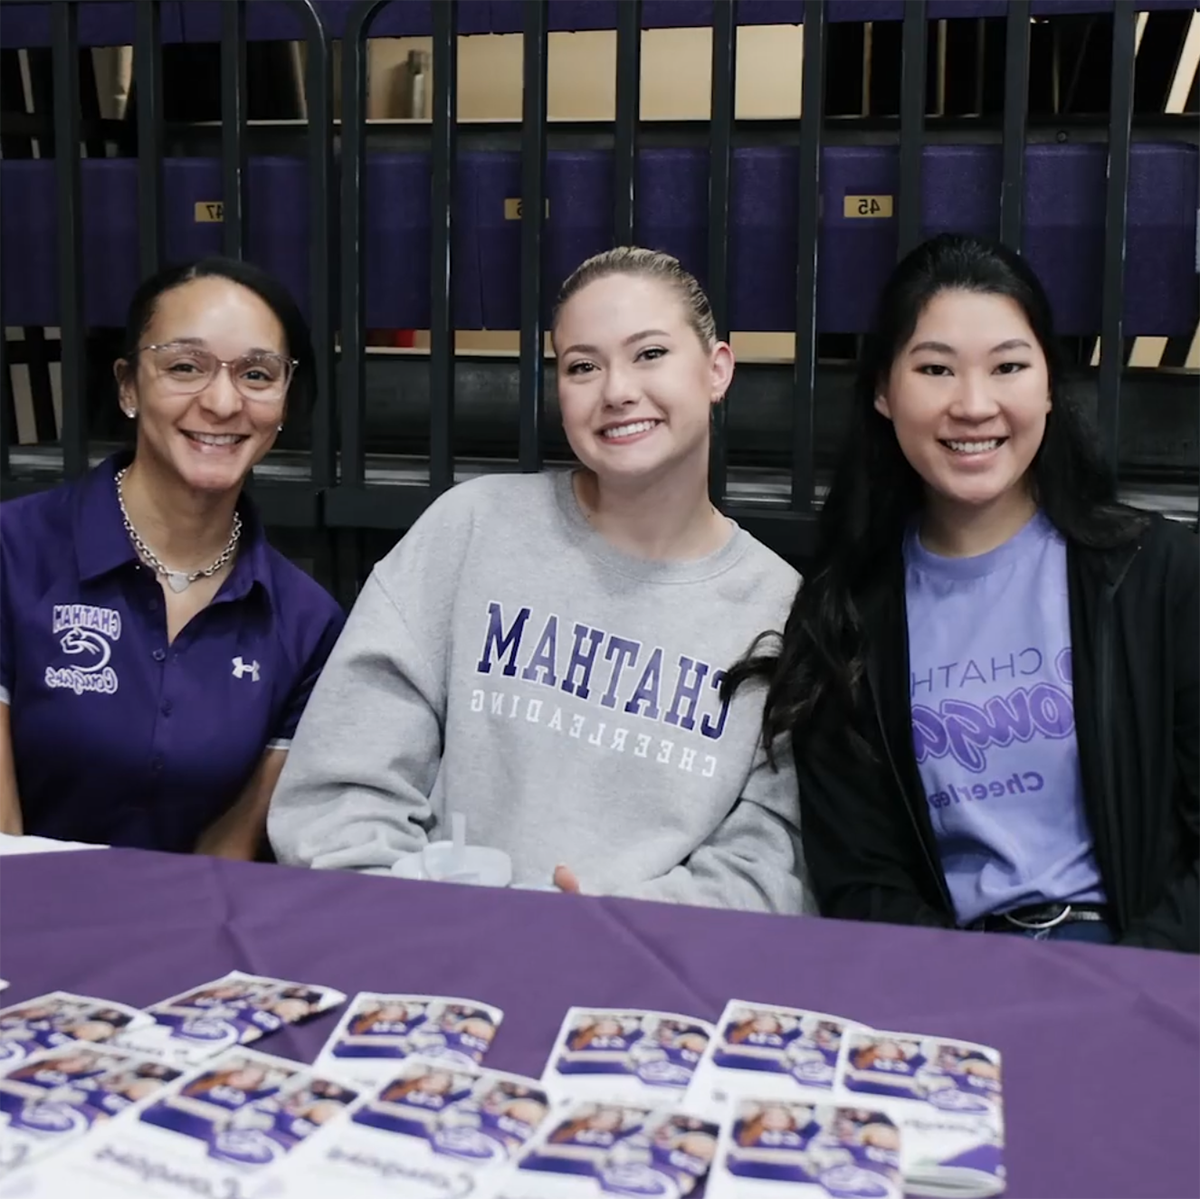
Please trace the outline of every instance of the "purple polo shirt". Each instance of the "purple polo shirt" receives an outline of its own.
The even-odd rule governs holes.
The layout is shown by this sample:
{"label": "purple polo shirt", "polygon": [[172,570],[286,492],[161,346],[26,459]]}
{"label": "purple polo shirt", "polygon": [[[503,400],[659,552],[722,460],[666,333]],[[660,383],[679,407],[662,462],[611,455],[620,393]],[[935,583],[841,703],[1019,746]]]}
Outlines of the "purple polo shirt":
{"label": "purple polo shirt", "polygon": [[8,703],[24,829],[28,834],[126,846],[190,852],[201,832],[236,801],[267,747],[286,747],[345,617],[327,591],[269,546],[250,500],[244,496],[239,507],[244,524],[235,565],[212,602],[168,644],[163,593],[152,572],[141,564],[123,528],[113,476],[130,459],[127,453],[110,458],[81,479],[0,506],[0,700]]}

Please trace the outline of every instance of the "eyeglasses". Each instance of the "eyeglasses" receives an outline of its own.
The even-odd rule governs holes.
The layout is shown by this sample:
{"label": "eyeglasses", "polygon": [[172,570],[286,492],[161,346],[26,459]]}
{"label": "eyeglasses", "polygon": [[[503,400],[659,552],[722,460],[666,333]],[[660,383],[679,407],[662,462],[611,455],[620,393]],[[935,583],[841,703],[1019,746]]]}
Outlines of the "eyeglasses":
{"label": "eyeglasses", "polygon": [[227,368],[234,387],[243,398],[257,402],[278,402],[284,397],[298,361],[272,352],[253,353],[231,361],[223,361],[202,347],[181,343],[167,343],[141,347],[138,352],[148,355],[157,380],[172,393],[185,395],[196,394],[212,384],[221,368]]}

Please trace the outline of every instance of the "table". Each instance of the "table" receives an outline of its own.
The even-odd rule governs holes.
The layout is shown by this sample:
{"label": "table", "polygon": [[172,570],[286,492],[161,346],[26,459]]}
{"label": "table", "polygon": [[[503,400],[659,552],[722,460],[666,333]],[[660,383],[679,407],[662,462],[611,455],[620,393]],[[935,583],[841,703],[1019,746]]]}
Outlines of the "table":
{"label": "table", "polygon": [[[993,1045],[1003,1053],[1010,1199],[1150,1199],[1200,1196],[1200,971],[1195,958],[1153,951],[1027,941],[1012,937],[725,912],[613,899],[476,888],[127,850],[6,857],[0,864],[0,973],[12,983],[0,1002],[8,1005],[52,989],[72,990],[142,1006],[235,969],[356,990],[428,992],[484,1000],[507,1012],[486,1064],[495,1068],[539,1075],[568,1005],[653,1007],[715,1019],[729,998],[811,1008],[862,1020],[879,1028],[959,1037]],[[259,1043],[265,1051],[310,1062],[337,1020],[338,1010]]]}

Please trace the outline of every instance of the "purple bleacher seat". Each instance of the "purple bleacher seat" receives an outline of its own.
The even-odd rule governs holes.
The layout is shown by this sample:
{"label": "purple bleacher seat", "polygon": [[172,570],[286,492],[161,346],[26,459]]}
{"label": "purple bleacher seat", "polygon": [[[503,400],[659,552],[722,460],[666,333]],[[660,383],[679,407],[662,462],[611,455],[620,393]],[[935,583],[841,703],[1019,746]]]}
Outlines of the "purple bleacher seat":
{"label": "purple bleacher seat", "polygon": [[707,282],[708,255],[707,246],[708,152],[686,149],[656,148],[641,151],[638,157],[635,202],[635,238],[639,244],[671,253],[706,286]]}
{"label": "purple bleacher seat", "polygon": [[[1188,335],[1196,327],[1197,148],[1182,144],[1135,144],[1131,153],[1125,297],[1127,335]],[[1032,145],[1027,148],[1024,249],[1050,293],[1060,331],[1069,335],[1099,332],[1103,268],[1106,149],[1104,145]],[[822,332],[860,332],[868,327],[877,295],[895,259],[898,150],[882,147],[826,147],[822,156],[818,326]],[[794,322],[798,169],[794,147],[741,148],[734,153],[730,237],[730,314],[734,329],[789,331]],[[520,325],[521,223],[512,210],[522,191],[518,153],[473,152],[461,154],[455,220],[455,321],[459,328],[515,329]],[[429,160],[427,154],[368,155],[364,271],[367,323],[370,328],[424,328],[429,322]],[[4,321],[11,325],[55,325],[59,320],[54,160],[0,161],[0,269]],[[85,317],[89,324],[119,325],[138,277],[137,167],[134,159],[86,159],[81,162]],[[547,156],[548,211],[543,268],[544,315],[548,317],[558,285],[581,261],[612,243],[612,155],[603,151],[556,151]],[[705,148],[648,148],[638,155],[636,241],[672,253],[707,283],[708,157]],[[303,158],[252,157],[248,165],[248,258],[281,277],[307,312],[310,245],[307,163]],[[951,230],[996,235],[999,223],[1000,151],[999,146],[926,146],[923,165],[922,235]],[[222,198],[220,162],[214,158],[174,158],[163,164],[167,261],[222,252],[222,223],[204,218]]]}
{"label": "purple bleacher seat", "polygon": [[[822,158],[818,328],[824,332],[861,332],[869,326],[877,296],[897,257],[898,150],[894,147],[827,147]],[[1125,309],[1128,334],[1184,335],[1194,329],[1197,305],[1193,271],[1196,230],[1197,150],[1183,145],[1136,145],[1132,151]],[[1030,146],[1027,152],[1025,244],[1032,263],[1046,281],[1062,333],[1083,334],[1098,332],[1103,258],[1104,146]],[[734,153],[730,241],[730,314],[734,329],[782,331],[794,326],[798,167],[795,148],[743,148]],[[636,240],[676,255],[705,283],[707,272],[708,159],[704,149],[647,149],[639,155]],[[611,218],[612,156],[600,151],[551,152],[547,167],[546,290],[548,303],[559,283],[583,258],[608,244]],[[505,219],[504,200],[520,194],[518,155],[475,155],[468,172],[477,195],[484,322],[490,328],[518,328],[521,266],[519,222]],[[1001,157],[999,146],[927,146],[923,162],[922,236],[951,231],[998,235]]]}
{"label": "purple bleacher seat", "polygon": [[[549,0],[547,16],[551,31],[583,31],[615,28],[620,0]],[[713,0],[643,0],[642,27],[648,29],[711,26],[713,15]],[[739,0],[736,17],[739,26],[785,24],[800,24],[803,19],[803,0]],[[522,0],[492,0],[492,31],[496,33],[519,32],[523,27]]]}
{"label": "purple bleacher seat", "polygon": [[[896,259],[897,229],[894,206],[891,216],[857,216],[858,198],[882,197],[894,203],[898,190],[898,152],[895,147],[846,147],[830,147],[823,151],[820,175],[821,225],[817,291],[818,327],[822,332],[860,332],[868,328],[879,293]],[[850,201],[852,214],[847,216],[847,198],[857,198]]]}
{"label": "purple bleacher seat", "polygon": [[[859,332],[869,323],[874,300],[894,262],[897,244],[895,214],[899,155],[893,147],[826,147],[822,153],[820,249],[818,287],[818,328],[823,332]],[[730,313],[733,328],[762,331],[792,331],[795,318],[799,168],[796,148],[754,147],[734,151],[730,244]],[[999,156],[987,148],[967,146],[928,148],[924,155],[927,185],[923,190],[922,222],[925,235],[949,229],[995,236],[999,228]]]}
{"label": "purple bleacher seat", "polygon": [[[136,0],[80,0],[79,37],[81,46],[130,45],[134,39]],[[222,6],[214,0],[165,0],[162,7],[162,41],[219,42]],[[46,47],[50,45],[50,4],[45,0],[5,0],[0,5],[0,46],[7,48]],[[515,33],[523,30],[522,0],[459,0],[459,30],[460,34]],[[285,0],[256,0],[247,6],[247,37],[251,40],[300,39],[307,37],[307,21]],[[619,0],[549,0],[548,17],[550,30],[577,31],[615,28]],[[430,4],[441,0],[393,0],[379,12],[369,32],[372,37],[428,36],[432,30]],[[712,25],[713,0],[643,0],[643,28],[680,28]],[[828,0],[827,18],[831,22],[897,21],[903,18],[906,0]],[[740,26],[798,24],[803,22],[803,0],[741,0],[736,17]],[[928,0],[928,19],[998,17],[1007,12],[1007,0]],[[1034,16],[1109,12],[1114,0],[1031,0]],[[355,0],[313,0],[329,40],[342,38]],[[1138,11],[1194,10],[1195,0],[1131,0]]]}
{"label": "purple bleacher seat", "polygon": [[[1195,330],[1197,318],[1195,275],[1197,188],[1197,149],[1192,146],[1136,144],[1131,148],[1124,306],[1126,335],[1188,335]],[[1027,148],[1024,250],[1049,292],[1060,331],[1069,335],[1099,332],[1104,260],[1104,203],[1107,153],[1104,144],[1038,145]]]}
{"label": "purple bleacher seat", "polygon": [[[1030,146],[1026,150],[1023,249],[1050,293],[1059,332],[1071,335],[1095,334],[1100,328],[1104,250],[1104,205],[1107,150],[1103,144]],[[1135,144],[1131,151],[1124,306],[1127,335],[1185,336],[1195,330],[1197,315],[1194,263],[1198,182],[1196,148],[1181,144]],[[845,217],[845,195],[897,195],[898,158],[896,149],[830,148],[824,152],[822,174],[824,221],[818,301],[820,328],[830,331],[858,331],[865,328],[896,249],[895,220]],[[998,146],[930,146],[923,155],[922,236],[948,230],[998,235],[1002,152]],[[856,281],[852,289],[838,283],[849,277]]]}
{"label": "purple bleacher seat", "polygon": [[[367,327],[374,329],[429,328],[431,304],[430,275],[430,156],[423,153],[369,155],[365,167],[366,206],[363,265]],[[474,201],[466,181],[469,173],[462,155],[458,167],[459,181],[454,213],[453,275],[455,298],[455,321],[457,328],[480,328],[481,324],[478,253],[473,225]]]}
{"label": "purple bleacher seat", "polygon": [[562,282],[577,266],[588,258],[611,247],[613,242],[614,182],[611,154],[603,152],[555,152],[547,160],[546,189],[551,201],[551,219],[548,225],[543,277],[545,312],[548,319]]}
{"label": "purple bleacher seat", "polygon": [[[259,0],[245,5],[246,34],[247,40],[302,40],[308,37],[309,23],[301,12],[293,5],[275,0]],[[222,15],[223,3],[212,3],[208,0],[181,0],[180,6],[184,37],[188,43],[212,43],[221,41]]]}
{"label": "purple bleacher seat", "polygon": [[[57,236],[57,186],[52,159],[8,160],[0,163],[0,286],[3,298],[3,317],[5,325],[52,326],[60,324],[59,259]],[[82,276],[85,321],[90,325],[123,326],[126,306],[138,282],[136,161],[129,159],[86,159],[81,162]]]}
{"label": "purple bleacher seat", "polygon": [[[619,0],[548,0],[548,22],[551,31],[583,31],[615,28]],[[643,28],[676,28],[712,26],[714,0],[643,0],[642,23]],[[905,13],[905,0],[828,0],[827,21],[834,22],[902,21]],[[739,0],[736,17],[739,26],[803,24],[803,0]],[[928,0],[926,16],[928,20],[1003,17],[1008,10],[1008,0]],[[1037,16],[1107,12],[1113,9],[1114,0],[1032,0],[1032,13]],[[491,32],[514,33],[523,29],[522,0],[491,0]],[[1137,11],[1194,8],[1194,0],[1132,0]]]}
{"label": "purple bleacher seat", "polygon": [[4,326],[43,326],[58,324],[56,224],[56,189],[53,160],[0,160],[0,293]]}
{"label": "purple bleacher seat", "polygon": [[[247,6],[246,37],[251,40],[295,39],[307,37],[307,23],[295,7],[284,0],[257,0]],[[441,0],[393,0],[379,11],[368,31],[370,37],[428,36],[432,31],[430,4]],[[189,42],[215,42],[220,40],[221,5],[208,0],[182,0],[184,31]],[[351,12],[357,0],[315,0],[315,6],[329,40],[342,38]],[[464,35],[490,32],[490,9],[488,0],[459,0],[459,32]]]}
{"label": "purple bleacher seat", "polygon": [[943,232],[971,233],[987,237],[998,237],[1000,232],[1000,201],[1002,181],[1002,152],[999,146],[971,145],[926,146],[922,162],[922,185],[921,230],[924,238]]}
{"label": "purple bleacher seat", "polygon": [[[612,245],[613,209],[612,156],[603,151],[562,151],[547,155],[546,186],[549,215],[545,228],[542,276],[543,318],[549,320],[560,284],[580,262]],[[474,212],[478,240],[483,328],[514,329],[521,327],[521,221],[516,218],[515,202],[521,197],[520,155],[513,153],[464,154],[464,182],[470,210]]]}
{"label": "purple bleacher seat", "polygon": [[[623,0],[548,0],[548,21],[550,30],[575,31],[611,29],[616,27],[618,9]],[[643,28],[674,28],[712,25],[713,0],[643,0],[642,22]],[[803,0],[739,0],[736,17],[738,25],[800,24],[803,20]],[[492,0],[492,32],[517,32],[523,28],[522,0]],[[858,0],[841,0],[843,7]],[[871,19],[852,16],[842,19]]]}
{"label": "purple bleacher seat", "polygon": [[[1127,0],[1032,0],[1032,13],[1036,16],[1054,16],[1059,15],[1100,13],[1112,11],[1115,1],[1124,4]],[[1187,10],[1195,8],[1195,0],[1133,0],[1132,7],[1138,11],[1148,11]],[[953,0],[941,0],[942,4]]]}
{"label": "purple bleacher seat", "polygon": [[[459,178],[464,211],[469,214],[475,234],[475,259],[478,263],[480,298],[479,309],[480,329],[517,329],[520,325],[520,296],[522,261],[520,245],[520,220],[511,219],[506,210],[506,201],[516,201],[521,195],[520,154],[511,152],[472,152],[460,156]],[[552,218],[556,208],[551,204]]]}
{"label": "purple bleacher seat", "polygon": [[731,202],[730,261],[730,318],[734,328],[762,331],[790,331],[795,327],[798,197],[799,180],[798,153],[795,148],[745,148],[734,151]]}
{"label": "purple bleacher seat", "polygon": [[[603,151],[554,151],[547,155],[546,186],[549,214],[544,233],[543,316],[548,319],[559,287],[568,274],[586,258],[612,245],[613,199],[612,155]],[[483,328],[515,329],[520,327],[522,266],[520,221],[513,218],[513,204],[521,195],[520,156],[516,152],[465,154],[463,183],[469,211],[474,212],[478,237]],[[678,255],[686,266],[703,277],[706,263],[707,157],[702,151],[646,149],[639,155],[636,241]]]}
{"label": "purple bleacher seat", "polygon": [[[61,318],[58,278],[57,191],[53,160],[6,160],[0,163],[0,275],[4,322],[9,325],[57,325]],[[95,326],[123,327],[126,307],[140,279],[136,159],[98,158],[81,161],[83,259],[81,265],[85,322]],[[247,172],[249,221],[246,257],[276,275],[308,313],[310,240],[307,163],[299,158],[250,158]],[[163,172],[165,261],[176,262],[222,252],[222,223],[198,218],[223,199],[219,160],[203,158],[165,159]]]}
{"label": "purple bleacher seat", "polygon": [[250,158],[247,166],[248,219],[246,249],[247,258],[269,272],[286,285],[307,319],[311,317],[310,294],[312,241],[309,165],[306,157],[263,156]]}
{"label": "purple bleacher seat", "polygon": [[[247,217],[246,258],[275,276],[286,285],[306,316],[309,312],[310,222],[307,161],[299,157],[263,157],[251,157],[247,164]],[[208,207],[223,200],[220,160],[213,158],[171,158],[164,161],[164,186],[166,262],[176,262],[223,253],[223,223],[209,219]]]}
{"label": "purple bleacher seat", "polygon": [[[136,0],[78,0],[78,33],[80,45],[93,47],[132,44],[135,39],[136,17],[135,12]],[[11,49],[49,47],[51,43],[51,7],[47,2],[31,3],[6,1],[0,4],[0,47]],[[161,35],[164,42],[171,43],[183,40],[179,0],[166,0],[161,6]]]}

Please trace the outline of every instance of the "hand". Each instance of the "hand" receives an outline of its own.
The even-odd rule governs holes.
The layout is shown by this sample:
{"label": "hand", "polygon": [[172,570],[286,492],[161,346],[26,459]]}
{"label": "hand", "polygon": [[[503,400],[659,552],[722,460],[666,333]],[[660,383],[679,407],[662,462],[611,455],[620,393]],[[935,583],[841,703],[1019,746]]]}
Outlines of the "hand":
{"label": "hand", "polygon": [[554,871],[553,880],[554,884],[564,893],[581,894],[581,890],[578,878],[571,869],[564,865],[558,865]]}

